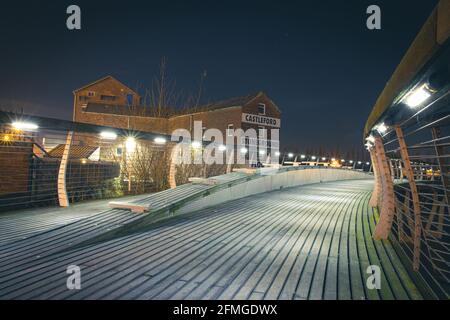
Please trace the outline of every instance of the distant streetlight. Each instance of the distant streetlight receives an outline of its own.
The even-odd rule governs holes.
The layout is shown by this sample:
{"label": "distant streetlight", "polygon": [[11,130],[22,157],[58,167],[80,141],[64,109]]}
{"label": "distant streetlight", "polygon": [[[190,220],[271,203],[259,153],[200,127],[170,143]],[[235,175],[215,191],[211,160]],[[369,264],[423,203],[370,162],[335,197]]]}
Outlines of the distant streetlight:
{"label": "distant streetlight", "polygon": [[303,154],[299,157],[301,157],[301,159],[305,159],[307,157]]}
{"label": "distant streetlight", "polygon": [[323,157],[321,158],[323,162],[324,161],[326,160],[326,157]]}
{"label": "distant streetlight", "polygon": [[278,151],[276,151],[275,154],[275,156],[280,156],[280,152]]}
{"label": "distant streetlight", "polygon": [[288,158],[293,158],[294,154],[293,156],[293,153],[288,153]]}
{"label": "distant streetlight", "polygon": [[246,154],[248,152],[247,148],[243,147],[240,149],[240,151],[242,154]]}
{"label": "distant streetlight", "polygon": [[222,144],[221,145],[220,144],[218,148],[219,150],[220,151],[225,151],[226,150],[226,146]]}
{"label": "distant streetlight", "polygon": [[312,160],[316,160],[316,156],[312,156],[311,158]]}
{"label": "distant streetlight", "polygon": [[266,154],[265,153],[265,151],[263,150],[259,150],[259,154],[262,155]]}

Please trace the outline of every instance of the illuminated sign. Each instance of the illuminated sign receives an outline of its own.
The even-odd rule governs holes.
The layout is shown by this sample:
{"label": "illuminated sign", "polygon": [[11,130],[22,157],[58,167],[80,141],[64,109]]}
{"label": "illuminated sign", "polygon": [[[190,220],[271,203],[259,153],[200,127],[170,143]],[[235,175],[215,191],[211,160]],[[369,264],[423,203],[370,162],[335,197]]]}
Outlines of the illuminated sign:
{"label": "illuminated sign", "polygon": [[254,124],[279,128],[281,120],[277,118],[268,117],[260,115],[250,114],[246,113],[242,113],[242,122]]}

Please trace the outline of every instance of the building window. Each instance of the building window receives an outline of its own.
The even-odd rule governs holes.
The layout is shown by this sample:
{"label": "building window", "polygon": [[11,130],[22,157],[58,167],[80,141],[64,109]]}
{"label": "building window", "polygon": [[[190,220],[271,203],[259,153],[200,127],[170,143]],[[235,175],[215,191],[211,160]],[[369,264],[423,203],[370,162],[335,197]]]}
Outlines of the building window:
{"label": "building window", "polygon": [[88,96],[80,95],[79,98],[80,101],[83,102],[88,101],[89,100]]}
{"label": "building window", "polygon": [[95,92],[93,91],[88,91],[88,97],[94,97],[95,96]]}
{"label": "building window", "polygon": [[227,127],[227,135],[229,136],[233,136],[234,125],[232,124],[228,124]]}
{"label": "building window", "polygon": [[259,104],[258,105],[258,114],[263,115],[267,114],[266,113],[265,106],[265,104],[261,103]]}
{"label": "building window", "polygon": [[116,155],[118,156],[122,156],[123,151],[121,147],[117,147],[119,148],[116,148]]}
{"label": "building window", "polygon": [[101,95],[101,100],[108,101],[115,101],[116,97],[115,96],[107,95]]}

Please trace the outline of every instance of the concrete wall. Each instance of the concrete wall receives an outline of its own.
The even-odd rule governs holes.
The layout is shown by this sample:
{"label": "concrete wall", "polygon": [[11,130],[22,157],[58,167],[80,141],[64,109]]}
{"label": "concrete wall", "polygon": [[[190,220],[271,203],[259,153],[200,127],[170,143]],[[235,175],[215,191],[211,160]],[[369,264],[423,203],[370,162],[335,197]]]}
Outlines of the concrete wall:
{"label": "concrete wall", "polygon": [[223,203],[229,201],[238,199],[252,195],[292,187],[323,182],[327,182],[343,180],[364,179],[369,179],[374,177],[367,173],[343,169],[325,168],[312,168],[310,169],[303,169],[295,170],[254,178],[246,182],[242,183],[220,190],[200,199],[188,203],[176,211],[175,215],[187,213]]}

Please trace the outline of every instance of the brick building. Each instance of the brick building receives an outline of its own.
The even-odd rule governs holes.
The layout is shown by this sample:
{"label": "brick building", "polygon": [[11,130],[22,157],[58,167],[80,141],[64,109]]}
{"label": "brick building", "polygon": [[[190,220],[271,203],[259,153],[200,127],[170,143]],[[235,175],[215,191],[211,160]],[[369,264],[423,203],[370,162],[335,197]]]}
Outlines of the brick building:
{"label": "brick building", "polygon": [[74,121],[79,122],[164,134],[170,135],[176,129],[188,129],[193,135],[194,121],[202,121],[203,129],[215,128],[221,130],[224,136],[229,133],[228,129],[241,129],[246,130],[252,128],[259,132],[259,129],[268,129],[267,141],[271,141],[270,129],[280,129],[281,119],[281,111],[277,106],[263,91],[251,95],[223,100],[200,107],[193,111],[175,112],[166,116],[155,117],[149,108],[142,106],[141,98],[139,94],[111,76],[107,76],[74,91]]}

